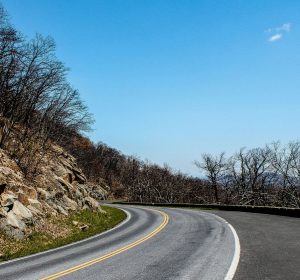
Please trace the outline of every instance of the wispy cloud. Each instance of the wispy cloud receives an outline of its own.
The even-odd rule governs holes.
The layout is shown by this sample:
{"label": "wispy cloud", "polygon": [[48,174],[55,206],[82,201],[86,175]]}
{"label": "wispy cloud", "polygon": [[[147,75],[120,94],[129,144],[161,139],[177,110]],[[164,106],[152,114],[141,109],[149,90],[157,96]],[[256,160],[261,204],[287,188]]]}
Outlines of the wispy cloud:
{"label": "wispy cloud", "polygon": [[278,33],[278,34],[273,35],[270,37],[269,37],[268,41],[273,42],[281,39],[282,38],[282,34]]}
{"label": "wispy cloud", "polygon": [[276,28],[276,31],[279,32],[289,32],[291,29],[291,23],[286,23],[281,26]]}
{"label": "wispy cloud", "polygon": [[283,35],[286,33],[290,32],[292,24],[290,23],[285,23],[280,26],[273,28],[269,28],[264,32],[272,34],[268,39],[269,42],[274,42],[279,40],[282,39]]}

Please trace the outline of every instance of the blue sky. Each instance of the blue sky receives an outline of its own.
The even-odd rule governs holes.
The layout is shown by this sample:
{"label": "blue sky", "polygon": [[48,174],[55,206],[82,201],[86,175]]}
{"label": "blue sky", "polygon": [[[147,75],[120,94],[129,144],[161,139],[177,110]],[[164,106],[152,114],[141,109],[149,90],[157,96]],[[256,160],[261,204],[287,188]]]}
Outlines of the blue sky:
{"label": "blue sky", "polygon": [[126,153],[161,164],[165,162],[174,168],[197,176],[197,170],[192,164],[203,152],[216,153],[224,151],[229,155],[244,146],[255,147],[278,140],[284,143],[300,138],[300,1],[253,0],[213,1],[167,1],[109,0],[105,1],[63,0],[1,0],[15,26],[30,39],[36,33],[53,36],[57,44],[57,56],[71,69],[69,79],[73,86],[78,89],[95,117],[94,131],[89,135],[94,142],[102,141]]}

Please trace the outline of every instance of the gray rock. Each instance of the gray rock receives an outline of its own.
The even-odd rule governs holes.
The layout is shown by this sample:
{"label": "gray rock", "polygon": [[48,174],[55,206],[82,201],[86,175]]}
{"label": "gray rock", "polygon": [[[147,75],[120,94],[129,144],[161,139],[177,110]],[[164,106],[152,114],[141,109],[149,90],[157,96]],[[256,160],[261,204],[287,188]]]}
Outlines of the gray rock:
{"label": "gray rock", "polygon": [[80,199],[81,197],[82,199],[82,195],[81,192],[77,189],[76,188],[75,193],[76,198]]}
{"label": "gray rock", "polygon": [[96,210],[98,209],[100,205],[96,200],[91,197],[85,197],[84,200],[85,204],[89,206],[91,208]]}
{"label": "gray rock", "polygon": [[76,168],[72,168],[74,169],[72,170],[75,176],[75,179],[78,183],[83,184],[87,181],[86,178],[80,169]]}
{"label": "gray rock", "polygon": [[32,205],[28,205],[27,207],[31,212],[33,215],[41,216],[45,216],[42,212],[33,206]]}
{"label": "gray rock", "polygon": [[11,211],[10,211],[7,216],[7,220],[6,218],[8,224],[16,228],[20,228],[18,229],[23,230],[25,227],[25,223],[16,215]]}
{"label": "gray rock", "polygon": [[12,210],[14,214],[20,217],[25,219],[29,219],[33,217],[33,216],[29,209],[26,207],[21,203],[19,201],[15,201],[13,207],[13,209]]}
{"label": "gray rock", "polygon": [[3,230],[5,233],[7,235],[17,240],[21,240],[24,239],[25,235],[23,231],[21,229],[12,227],[8,225],[4,227]]}
{"label": "gray rock", "polygon": [[72,189],[73,187],[71,184],[62,178],[60,177],[56,177],[55,179],[63,186],[67,187],[68,189]]}
{"label": "gray rock", "polygon": [[45,200],[48,200],[52,198],[50,193],[47,191],[43,189],[39,188],[37,188],[37,191],[41,198]]}
{"label": "gray rock", "polygon": [[11,236],[15,239],[20,240],[24,239],[25,235],[23,231],[19,229],[10,227],[9,229],[8,227],[5,231],[6,234]]}
{"label": "gray rock", "polygon": [[[37,209],[41,209],[41,204],[38,200],[34,199],[28,199],[29,205],[35,207]],[[28,205],[27,207],[29,208]]]}
{"label": "gray rock", "polygon": [[79,184],[75,182],[75,184],[74,184],[77,188],[80,193],[81,193],[81,197],[85,197],[88,196],[88,193],[86,189],[85,190],[85,185]]}
{"label": "gray rock", "polygon": [[89,226],[87,225],[83,225],[79,227],[81,231],[87,231],[89,228]]}
{"label": "gray rock", "polygon": [[90,210],[90,207],[89,206],[85,204],[82,209],[85,210]]}
{"label": "gray rock", "polygon": [[60,213],[66,216],[68,216],[68,212],[62,207],[59,205],[57,205],[57,209],[59,212]]}
{"label": "gray rock", "polygon": [[74,211],[75,210],[78,208],[78,204],[76,202],[65,195],[63,197],[64,204],[65,202],[66,207]]}

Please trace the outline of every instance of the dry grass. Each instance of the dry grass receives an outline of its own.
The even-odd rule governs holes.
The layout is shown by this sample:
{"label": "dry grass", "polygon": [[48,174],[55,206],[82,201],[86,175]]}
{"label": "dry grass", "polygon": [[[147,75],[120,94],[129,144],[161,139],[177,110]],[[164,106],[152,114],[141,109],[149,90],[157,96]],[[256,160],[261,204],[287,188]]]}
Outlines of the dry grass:
{"label": "dry grass", "polygon": [[[122,211],[118,209],[104,206],[101,208],[107,212],[105,213],[95,212],[88,210],[84,210],[74,213],[67,217],[60,216],[51,218],[47,221],[42,223],[42,222],[37,223],[34,228],[30,229],[26,234],[26,238],[23,240],[16,240],[8,237],[4,233],[0,232],[0,261],[3,261],[43,251],[64,245],[98,234],[115,226],[126,218],[126,214]],[[85,231],[80,230],[80,226],[87,225],[88,229]],[[78,225],[74,225],[73,221],[77,221]]]}

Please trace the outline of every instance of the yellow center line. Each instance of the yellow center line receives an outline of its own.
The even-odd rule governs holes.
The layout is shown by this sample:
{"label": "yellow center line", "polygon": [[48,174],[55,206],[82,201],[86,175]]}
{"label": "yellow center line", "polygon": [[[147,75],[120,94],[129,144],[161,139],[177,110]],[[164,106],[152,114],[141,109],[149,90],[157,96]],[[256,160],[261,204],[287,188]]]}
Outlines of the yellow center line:
{"label": "yellow center line", "polygon": [[152,209],[150,210],[154,211],[159,212],[163,217],[164,218],[162,223],[154,230],[142,238],[136,241],[125,246],[115,250],[102,256],[96,258],[78,265],[70,268],[66,270],[56,273],[40,279],[41,280],[52,280],[69,274],[82,269],[103,261],[112,257],[128,250],[148,240],[157,234],[168,224],[169,220],[169,216],[165,213],[161,211]]}

